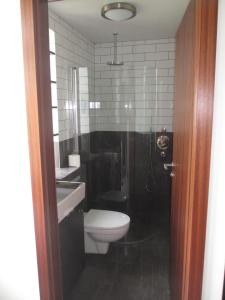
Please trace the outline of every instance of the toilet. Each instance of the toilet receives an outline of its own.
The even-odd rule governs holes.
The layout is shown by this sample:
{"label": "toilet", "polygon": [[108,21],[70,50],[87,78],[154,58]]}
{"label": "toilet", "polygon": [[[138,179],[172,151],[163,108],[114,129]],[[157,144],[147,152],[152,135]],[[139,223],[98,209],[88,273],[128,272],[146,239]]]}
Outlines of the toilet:
{"label": "toilet", "polygon": [[92,209],[88,211],[90,212],[85,213],[84,218],[84,224],[85,246],[85,253],[107,254],[110,242],[114,242],[120,239],[125,236],[128,231],[130,223],[130,217],[123,213],[113,211]]}

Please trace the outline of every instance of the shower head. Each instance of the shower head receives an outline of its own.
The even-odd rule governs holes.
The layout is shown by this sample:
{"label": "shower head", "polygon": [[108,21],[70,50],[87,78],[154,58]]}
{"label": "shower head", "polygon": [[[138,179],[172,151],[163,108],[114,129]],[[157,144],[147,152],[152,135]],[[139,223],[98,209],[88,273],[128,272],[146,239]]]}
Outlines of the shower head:
{"label": "shower head", "polygon": [[114,38],[114,51],[113,60],[109,62],[107,62],[107,65],[114,66],[121,66],[125,63],[121,62],[118,62],[117,59],[117,37],[118,33],[115,33],[113,34]]}

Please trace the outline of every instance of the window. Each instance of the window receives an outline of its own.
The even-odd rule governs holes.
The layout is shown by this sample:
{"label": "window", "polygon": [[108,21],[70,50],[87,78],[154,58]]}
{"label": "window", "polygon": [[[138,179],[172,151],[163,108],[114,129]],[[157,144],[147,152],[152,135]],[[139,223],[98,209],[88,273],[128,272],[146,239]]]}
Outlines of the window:
{"label": "window", "polygon": [[58,107],[57,92],[56,71],[56,58],[55,33],[53,30],[49,29],[49,45],[50,65],[50,79],[51,89],[52,105],[52,109],[53,129],[54,151],[55,165],[56,169],[60,167],[60,162],[59,141],[59,133],[58,112]]}
{"label": "window", "polygon": [[49,45],[50,63],[50,67],[51,85],[52,105],[52,109],[53,127],[53,131],[54,141],[58,141],[59,132],[58,117],[58,110],[57,91],[56,72],[56,61],[55,42],[55,33],[53,30],[49,29]]}

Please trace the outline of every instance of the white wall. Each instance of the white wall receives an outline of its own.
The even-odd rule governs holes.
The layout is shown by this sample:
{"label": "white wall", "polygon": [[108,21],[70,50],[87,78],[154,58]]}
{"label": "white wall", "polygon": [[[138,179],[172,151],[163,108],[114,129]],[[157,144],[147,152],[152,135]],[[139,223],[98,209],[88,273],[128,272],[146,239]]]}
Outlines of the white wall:
{"label": "white wall", "polygon": [[222,300],[222,294],[225,264],[225,185],[224,181],[225,159],[225,142],[224,138],[225,128],[225,84],[224,86],[225,77],[225,0],[219,0],[218,34],[217,43],[216,77],[215,82],[214,117],[213,128],[212,151],[211,167],[209,193],[209,200],[207,225],[206,248],[205,253],[204,274],[203,285],[202,300]]}
{"label": "white wall", "polygon": [[87,76],[82,73],[80,80],[80,106],[78,112],[80,116],[80,132],[85,133],[90,132],[93,126],[91,123],[89,116],[89,101],[93,101],[94,95],[94,44],[78,32],[72,27],[50,10],[49,11],[49,27],[55,32],[56,50],[56,62],[57,90],[59,113],[59,140],[62,141],[73,137],[73,106],[73,99],[71,91],[71,75],[70,68],[74,67],[78,68],[83,67],[87,68]]}
{"label": "white wall", "polygon": [[[0,54],[2,58],[0,71],[1,95],[0,125],[1,133],[0,162],[1,169],[0,176],[1,195],[0,198],[0,300],[40,300],[39,293],[35,240],[33,218],[31,187],[29,167],[29,160],[27,134],[26,113],[24,89],[24,82],[22,48],[21,23],[20,8],[20,0],[16,1],[4,1],[4,7],[0,11],[0,29],[1,43]],[[9,22],[10,16],[10,26],[6,26]]]}
{"label": "white wall", "polygon": [[100,106],[91,110],[91,118],[96,119],[96,130],[115,130],[120,131],[126,130],[143,132],[151,130],[159,131],[165,126],[168,131],[172,131],[173,107],[174,76],[175,58],[175,39],[150,40],[134,42],[122,42],[118,43],[118,60],[124,62],[124,66],[111,66],[107,65],[107,61],[112,61],[113,51],[113,43],[95,44],[95,100]]}

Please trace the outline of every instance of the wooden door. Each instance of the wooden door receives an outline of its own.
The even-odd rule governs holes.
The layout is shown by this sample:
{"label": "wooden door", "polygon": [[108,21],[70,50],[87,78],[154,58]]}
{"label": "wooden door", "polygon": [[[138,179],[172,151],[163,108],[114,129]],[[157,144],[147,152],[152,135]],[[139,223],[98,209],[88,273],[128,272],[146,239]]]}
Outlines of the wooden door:
{"label": "wooden door", "polygon": [[204,256],[205,236],[207,209],[208,187],[210,159],[211,134],[212,118],[214,76],[216,35],[217,9],[217,0],[191,0],[177,33],[176,60],[176,71],[175,88],[173,161],[175,165],[172,187],[171,226],[171,291],[173,300],[201,300],[202,279]]}
{"label": "wooden door", "polygon": [[20,0],[23,42],[25,82],[26,86],[26,100],[29,142],[33,203],[37,256],[39,279],[40,296],[41,300],[62,300],[61,281],[61,274],[59,244],[58,223],[57,215],[56,196],[55,178],[52,119],[50,81],[48,27],[48,7],[47,0]]}

